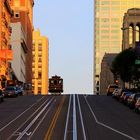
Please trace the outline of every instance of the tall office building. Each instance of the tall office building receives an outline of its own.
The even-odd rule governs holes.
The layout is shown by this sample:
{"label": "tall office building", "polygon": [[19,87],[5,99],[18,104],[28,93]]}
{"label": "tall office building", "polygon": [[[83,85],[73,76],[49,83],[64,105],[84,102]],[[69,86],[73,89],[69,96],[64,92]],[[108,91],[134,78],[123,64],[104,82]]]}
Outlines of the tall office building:
{"label": "tall office building", "polygon": [[40,31],[38,30],[33,32],[33,51],[32,49],[33,59],[32,67],[33,75],[32,84],[33,88],[33,92],[35,95],[40,94],[46,95],[48,92],[48,79],[49,63],[49,43],[47,37],[43,36],[40,35]]}
{"label": "tall office building", "polygon": [[102,59],[105,53],[117,53],[121,51],[122,45],[122,32],[121,28],[122,26],[124,13],[127,12],[128,9],[133,8],[140,8],[140,0],[95,0],[95,14],[94,18],[95,18],[94,28],[95,32],[94,37],[94,58],[95,56],[94,63],[94,88],[95,92],[100,92],[100,81],[101,63]]}

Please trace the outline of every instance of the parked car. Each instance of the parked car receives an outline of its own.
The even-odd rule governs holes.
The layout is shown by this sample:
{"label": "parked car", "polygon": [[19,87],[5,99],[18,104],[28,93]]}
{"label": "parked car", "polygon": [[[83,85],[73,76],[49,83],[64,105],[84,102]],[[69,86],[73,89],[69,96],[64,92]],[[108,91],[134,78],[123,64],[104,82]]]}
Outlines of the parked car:
{"label": "parked car", "polygon": [[114,84],[110,84],[109,86],[108,84],[107,91],[107,96],[110,95],[112,95],[113,92],[117,87],[118,89],[118,85]]}
{"label": "parked car", "polygon": [[140,111],[140,97],[139,97],[136,102],[135,105],[135,110],[138,114]]}
{"label": "parked car", "polygon": [[124,91],[121,96],[120,95],[119,101],[125,104],[127,103],[127,100],[133,93],[129,91]]}
{"label": "parked car", "polygon": [[113,91],[112,96],[113,98],[117,98],[116,97],[119,93],[119,89],[117,88]]}
{"label": "parked car", "polygon": [[135,107],[135,104],[137,100],[140,96],[140,93],[134,93],[136,94],[132,94],[127,100],[127,105],[132,109],[136,108]]}
{"label": "parked car", "polygon": [[4,95],[2,90],[0,90],[0,102],[3,102],[4,98]]}
{"label": "parked car", "polygon": [[118,88],[117,90],[116,88],[114,92],[116,93],[113,93],[114,98],[118,100],[119,100],[119,99],[121,96],[123,92],[128,91],[127,89],[123,88]]}
{"label": "parked car", "polygon": [[19,95],[23,95],[23,89],[20,87],[16,87],[17,94]]}
{"label": "parked car", "polygon": [[15,86],[7,86],[4,91],[4,96],[7,97],[14,97],[18,96],[18,93]]}

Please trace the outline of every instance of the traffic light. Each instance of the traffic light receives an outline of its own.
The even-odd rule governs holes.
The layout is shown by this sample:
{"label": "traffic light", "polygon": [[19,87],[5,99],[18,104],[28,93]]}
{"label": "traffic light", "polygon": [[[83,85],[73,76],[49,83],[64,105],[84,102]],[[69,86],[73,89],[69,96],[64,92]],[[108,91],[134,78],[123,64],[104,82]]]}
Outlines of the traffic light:
{"label": "traffic light", "polygon": [[115,83],[116,84],[118,84],[118,80],[116,78]]}

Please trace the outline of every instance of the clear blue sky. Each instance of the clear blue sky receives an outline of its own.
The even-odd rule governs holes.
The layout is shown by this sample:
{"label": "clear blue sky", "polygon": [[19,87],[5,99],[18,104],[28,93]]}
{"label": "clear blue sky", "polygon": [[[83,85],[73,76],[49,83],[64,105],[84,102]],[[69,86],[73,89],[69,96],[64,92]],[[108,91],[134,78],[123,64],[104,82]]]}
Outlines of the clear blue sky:
{"label": "clear blue sky", "polygon": [[47,36],[49,39],[49,78],[53,75],[59,75],[63,78],[64,82],[64,93],[91,93],[93,89],[93,32],[93,0],[35,0],[34,11],[34,27],[35,29],[39,28],[41,30],[41,34]]}

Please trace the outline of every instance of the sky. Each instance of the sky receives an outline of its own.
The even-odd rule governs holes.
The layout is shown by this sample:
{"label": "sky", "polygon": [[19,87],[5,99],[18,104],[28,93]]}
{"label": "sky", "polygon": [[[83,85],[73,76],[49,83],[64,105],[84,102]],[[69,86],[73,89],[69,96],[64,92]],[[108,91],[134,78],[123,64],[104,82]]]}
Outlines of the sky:
{"label": "sky", "polygon": [[93,0],[35,0],[33,20],[34,22],[34,29],[40,28],[41,34],[47,36],[49,40],[49,77],[56,75],[62,76],[64,83],[64,93],[73,94],[73,93],[80,94],[93,93]]}

